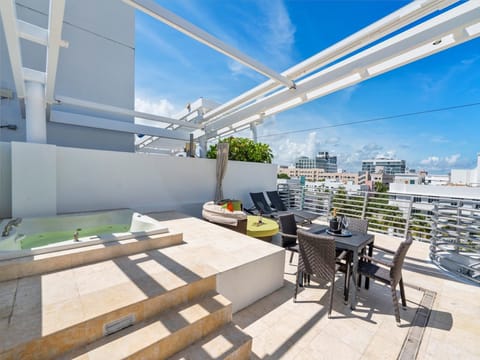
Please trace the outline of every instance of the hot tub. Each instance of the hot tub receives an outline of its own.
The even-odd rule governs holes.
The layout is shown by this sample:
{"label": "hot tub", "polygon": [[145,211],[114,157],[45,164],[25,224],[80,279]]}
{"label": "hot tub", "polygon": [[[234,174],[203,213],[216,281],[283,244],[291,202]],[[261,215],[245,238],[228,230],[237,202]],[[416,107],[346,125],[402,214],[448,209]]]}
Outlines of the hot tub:
{"label": "hot tub", "polygon": [[[129,209],[103,211],[36,218],[23,218],[17,227],[12,227],[8,236],[0,236],[0,258],[11,257],[17,255],[36,254],[105,242],[122,240],[130,238],[138,238],[168,232],[167,228],[154,219]],[[4,229],[9,220],[2,220],[0,224],[0,233]]]}

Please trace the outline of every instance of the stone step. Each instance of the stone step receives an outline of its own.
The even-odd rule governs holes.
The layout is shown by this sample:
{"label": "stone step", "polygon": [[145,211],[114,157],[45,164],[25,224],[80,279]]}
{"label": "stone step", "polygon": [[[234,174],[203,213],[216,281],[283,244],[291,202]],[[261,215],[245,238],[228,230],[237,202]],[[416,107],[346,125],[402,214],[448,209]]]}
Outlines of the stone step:
{"label": "stone step", "polygon": [[86,265],[122,256],[126,256],[151,250],[181,244],[183,241],[183,234],[179,232],[170,232],[158,234],[91,245],[64,250],[56,251],[44,254],[30,255],[25,251],[25,256],[11,259],[0,259],[0,282],[53,272],[73,267]]}
{"label": "stone step", "polygon": [[21,358],[54,358],[58,355],[100,339],[112,327],[139,323],[175,306],[188,302],[216,288],[216,271],[206,265],[193,264],[186,266],[174,261],[159,250],[154,250],[146,252],[47,274],[29,277],[0,283],[0,359]]}
{"label": "stone step", "polygon": [[171,357],[169,360],[210,360],[214,359],[235,360],[243,360],[250,359],[252,343],[252,338],[246,334],[237,326],[232,323],[231,322],[218,330]]}
{"label": "stone step", "polygon": [[92,360],[99,359],[164,359],[169,357],[220,328],[231,321],[231,304],[229,300],[214,291],[212,291],[199,298],[174,308],[163,314],[103,338],[93,343],[73,351],[63,356],[62,359],[88,359]]}

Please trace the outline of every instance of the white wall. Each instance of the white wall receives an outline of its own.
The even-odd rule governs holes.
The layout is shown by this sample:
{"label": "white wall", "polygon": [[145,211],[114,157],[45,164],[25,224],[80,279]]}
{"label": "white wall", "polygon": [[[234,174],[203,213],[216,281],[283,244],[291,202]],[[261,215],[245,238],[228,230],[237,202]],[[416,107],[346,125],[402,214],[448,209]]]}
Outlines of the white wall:
{"label": "white wall", "polygon": [[[55,94],[133,109],[134,105],[135,17],[133,8],[117,0],[67,0],[61,38],[69,42],[69,48],[60,48]],[[57,145],[123,151],[134,151],[134,136],[130,134],[47,122],[47,143]],[[0,131],[0,141],[25,141],[25,120],[21,116],[19,102],[15,95],[12,100],[2,100],[0,108],[0,119],[3,123],[15,124],[19,128],[15,131]],[[44,28],[48,28],[48,0],[16,0],[16,9],[18,18]],[[45,71],[45,47],[22,40],[21,47],[24,66],[40,71]],[[15,90],[7,48],[3,32],[3,25],[0,19],[0,87]],[[134,122],[132,117],[123,117],[116,120]],[[58,108],[66,110],[63,105]]]}
{"label": "white wall", "polygon": [[10,218],[11,216],[12,197],[11,194],[11,158],[10,143],[0,142],[0,218]]}
{"label": "white wall", "polygon": [[56,147],[52,145],[27,143],[12,142],[11,146],[12,206],[12,217],[24,217],[47,216],[56,215],[57,206],[56,201]]}
{"label": "white wall", "polygon": [[[12,144],[12,156],[15,160],[14,168],[24,169],[23,172],[15,171],[12,179],[16,194],[37,192],[38,198],[29,197],[28,203],[33,207],[42,203],[49,215],[51,207],[45,205],[45,194],[49,194],[51,184],[44,184],[46,188],[43,194],[34,169],[41,165],[41,174],[54,174],[56,186],[55,196],[50,196],[50,205],[54,204],[58,213],[64,213],[104,209],[131,208],[144,212],[170,210],[182,211],[200,218],[202,204],[213,199],[215,190],[215,168],[216,160],[193,158],[165,157],[152,155],[49,146],[55,150],[51,155],[52,159],[37,159],[37,154],[48,145],[17,143]],[[271,190],[276,188],[276,165],[229,161],[223,188],[225,197],[241,199],[247,206],[251,205],[248,192]],[[25,176],[25,169],[32,169],[30,176]],[[13,208],[20,209],[14,198]],[[16,216],[23,216],[20,212],[16,211]],[[21,178],[16,177],[22,172]]]}

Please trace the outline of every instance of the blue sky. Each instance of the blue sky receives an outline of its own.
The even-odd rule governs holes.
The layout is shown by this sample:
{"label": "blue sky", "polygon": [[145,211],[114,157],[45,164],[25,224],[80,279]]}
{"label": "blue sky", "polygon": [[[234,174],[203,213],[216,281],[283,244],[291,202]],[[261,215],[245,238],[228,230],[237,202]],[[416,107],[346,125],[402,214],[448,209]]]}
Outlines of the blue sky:
{"label": "blue sky", "polygon": [[[258,129],[259,141],[267,143],[273,148],[275,164],[289,165],[300,155],[312,156],[318,151],[327,151],[337,155],[339,167],[349,171],[360,171],[361,160],[383,155],[406,160],[409,168],[425,169],[431,173],[446,173],[453,168],[471,168],[475,166],[477,152],[480,152],[480,106],[475,106],[347,126],[327,127],[333,125],[480,102],[480,38],[471,41],[269,118]],[[405,5],[408,1],[381,1],[267,0],[263,1],[221,0],[156,0],[159,4],[275,70],[281,72]],[[136,107],[140,110],[166,115],[175,115],[190,102],[201,97],[224,103],[266,80],[264,77],[144,14],[138,13],[136,17]],[[282,133],[306,129],[313,130],[289,134]],[[246,130],[241,136],[251,136]]]}

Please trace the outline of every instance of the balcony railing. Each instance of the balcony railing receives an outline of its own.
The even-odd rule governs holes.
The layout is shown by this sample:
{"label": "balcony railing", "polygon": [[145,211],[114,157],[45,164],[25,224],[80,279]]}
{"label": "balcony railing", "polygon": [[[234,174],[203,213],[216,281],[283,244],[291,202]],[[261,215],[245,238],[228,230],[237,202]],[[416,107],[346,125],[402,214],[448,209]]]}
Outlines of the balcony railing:
{"label": "balcony railing", "polygon": [[480,284],[480,200],[451,198],[436,196],[423,196],[398,193],[385,193],[358,191],[348,191],[344,189],[326,190],[320,186],[303,185],[292,183],[278,184],[279,192],[283,200],[291,208],[307,210],[318,214],[320,218],[326,221],[335,207],[337,214],[369,220],[369,231],[386,234],[403,239],[409,231],[416,241],[430,242],[430,256],[433,262],[451,272]]}

